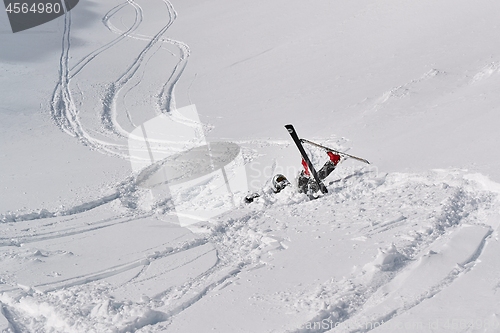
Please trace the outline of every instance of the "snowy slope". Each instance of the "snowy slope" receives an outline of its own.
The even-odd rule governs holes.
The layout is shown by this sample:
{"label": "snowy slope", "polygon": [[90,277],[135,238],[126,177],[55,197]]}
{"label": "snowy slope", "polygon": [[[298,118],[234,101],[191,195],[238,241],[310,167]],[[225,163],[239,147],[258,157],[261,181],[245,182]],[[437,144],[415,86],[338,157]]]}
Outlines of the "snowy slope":
{"label": "snowy slope", "polygon": [[[66,16],[21,33],[11,34],[6,14],[0,14],[0,126],[0,222],[0,327],[7,332],[498,332],[500,328],[500,263],[498,259],[500,212],[500,161],[497,151],[499,115],[500,49],[497,42],[499,2],[493,1],[330,1],[171,1],[83,1]],[[282,125],[293,122],[300,136],[366,158],[373,164],[367,165],[348,159],[325,181],[330,193],[311,201],[290,186],[276,196],[267,188],[273,173],[284,173],[291,181],[300,169],[300,156]],[[182,150],[206,148],[212,158],[197,160]],[[181,186],[161,178],[165,169],[181,173]],[[261,196],[248,206],[240,198],[249,191],[260,191]],[[318,166],[327,159],[322,151],[307,147]],[[212,164],[212,175],[191,169],[196,163]],[[136,152],[144,140],[145,163]],[[201,176],[187,181],[182,173]]]}

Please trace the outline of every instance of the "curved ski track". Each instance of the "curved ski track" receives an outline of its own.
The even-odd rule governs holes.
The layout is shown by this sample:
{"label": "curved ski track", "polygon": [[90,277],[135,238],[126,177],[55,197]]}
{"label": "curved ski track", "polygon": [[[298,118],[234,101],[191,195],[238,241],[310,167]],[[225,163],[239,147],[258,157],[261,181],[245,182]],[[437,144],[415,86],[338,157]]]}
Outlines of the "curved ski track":
{"label": "curved ski track", "polygon": [[[72,13],[65,14],[61,54],[59,62],[59,81],[54,89],[51,104],[51,117],[60,129],[79,140],[83,144],[104,154],[125,159],[129,159],[126,141],[129,133],[122,128],[117,120],[116,102],[122,91],[133,78],[137,80],[129,90],[140,83],[146,69],[147,59],[160,49],[160,43],[168,43],[178,48],[180,53],[179,59],[166,82],[160,87],[155,108],[158,113],[168,114],[185,123],[191,122],[175,112],[174,89],[186,66],[190,52],[189,48],[185,43],[163,36],[178,17],[175,9],[168,0],[162,0],[166,7],[168,14],[167,23],[153,36],[134,33],[144,20],[142,7],[135,0],[127,0],[127,2],[117,5],[106,13],[102,20],[107,29],[117,34],[116,38],[88,54],[74,64],[70,64]],[[149,41],[133,61],[117,80],[109,84],[103,99],[103,108],[100,115],[100,122],[107,136],[122,139],[123,143],[115,143],[95,137],[91,134],[95,129],[85,127],[80,120],[80,110],[75,104],[73,97],[72,81],[83,71],[88,64],[98,59],[101,54],[109,51],[126,38]],[[30,228],[22,229],[18,235],[13,234],[0,238],[0,246],[15,246],[77,235],[133,221],[153,215],[153,213],[137,214],[125,214],[96,221],[89,224],[79,222],[79,215],[120,198],[123,194],[118,189],[116,193],[60,212],[41,211],[22,215],[12,214],[2,215],[2,222],[23,222],[57,219],[61,216],[76,214],[76,217],[44,225],[49,226],[55,223],[70,224],[66,227],[51,232],[49,228],[29,233]],[[207,243],[209,238],[199,238],[185,244],[179,248],[171,249],[160,254],[156,252],[144,258],[112,267],[106,270],[46,284],[31,286],[35,290],[45,293],[104,279],[142,266],[147,267],[151,261],[192,249]],[[231,276],[237,274],[238,270],[230,269],[230,274],[223,274],[207,285],[201,281],[213,275],[220,275],[220,267],[227,265],[220,262],[184,287],[181,293],[187,293],[195,284],[200,285],[201,291],[194,298],[182,301],[162,320],[166,320],[179,313],[201,298],[210,290]],[[14,307],[1,303],[3,316],[10,322],[10,328],[17,332],[29,331],[29,327],[16,320],[23,315]],[[121,31],[112,24],[111,19],[127,6],[131,6],[135,12],[134,22],[127,30]],[[128,121],[134,126],[130,113],[125,109]],[[142,270],[130,281],[140,279]],[[19,291],[18,287],[12,287],[11,292]],[[85,88],[76,87],[84,94]],[[163,294],[169,294],[167,289]],[[126,183],[134,182],[129,179]]]}
{"label": "curved ski track", "polygon": [[[166,7],[168,15],[168,21],[153,37],[134,33],[139,27],[143,21],[143,10],[134,0],[128,0],[127,2],[114,7],[102,19],[103,24],[111,31],[119,35],[116,38],[88,54],[71,67],[69,63],[71,44],[71,12],[66,13],[62,43],[62,49],[59,68],[60,76],[52,97],[51,110],[52,118],[61,130],[78,139],[84,144],[101,153],[125,159],[129,159],[126,141],[129,133],[121,127],[117,120],[117,112],[124,112],[131,124],[134,125],[129,110],[117,110],[116,102],[121,92],[133,78],[140,77],[137,81],[129,90],[140,84],[147,62],[148,57],[152,56],[159,48],[161,43],[168,43],[178,48],[180,53],[179,59],[167,81],[160,87],[156,105],[151,107],[158,113],[170,114],[175,117],[175,103],[173,93],[176,84],[185,68],[190,52],[189,47],[183,43],[163,36],[177,18],[177,14],[171,3],[167,0],[162,0]],[[102,102],[102,109],[99,119],[101,125],[100,129],[84,128],[78,115],[81,111],[75,104],[71,89],[71,82],[91,62],[96,60],[102,53],[112,50],[113,46],[127,38],[149,41],[119,78],[107,86]],[[134,23],[125,31],[121,31],[111,23],[113,17],[128,5],[133,6],[135,13]],[[104,136],[121,140],[122,143],[116,143],[98,138],[89,134],[94,131],[98,132],[104,130]]]}

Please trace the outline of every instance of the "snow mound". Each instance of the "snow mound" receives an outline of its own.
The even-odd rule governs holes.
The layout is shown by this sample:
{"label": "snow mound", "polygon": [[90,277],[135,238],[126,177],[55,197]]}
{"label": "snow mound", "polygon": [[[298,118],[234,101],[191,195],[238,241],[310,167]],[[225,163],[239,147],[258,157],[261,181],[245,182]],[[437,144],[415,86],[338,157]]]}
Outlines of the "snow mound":
{"label": "snow mound", "polygon": [[370,271],[378,270],[383,271],[393,271],[401,267],[408,258],[399,252],[394,244],[392,244],[386,249],[379,248],[377,258],[373,262],[366,265],[364,267],[365,270]]}

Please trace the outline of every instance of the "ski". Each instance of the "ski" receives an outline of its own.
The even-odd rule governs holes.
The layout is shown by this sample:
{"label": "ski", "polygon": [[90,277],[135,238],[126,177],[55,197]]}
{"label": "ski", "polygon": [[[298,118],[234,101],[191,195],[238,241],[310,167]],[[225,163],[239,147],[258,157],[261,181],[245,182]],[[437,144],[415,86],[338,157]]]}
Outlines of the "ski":
{"label": "ski", "polygon": [[316,147],[321,148],[327,151],[330,151],[338,154],[343,155],[348,157],[365,163],[370,164],[370,162],[365,159],[358,157],[342,152],[336,150],[331,148],[326,147],[308,140],[306,139],[301,139],[299,140],[303,143],[307,143]]}
{"label": "ski", "polygon": [[304,149],[304,148],[293,126],[294,125],[288,124],[290,125],[285,125],[285,127],[288,131],[296,145],[301,154],[303,158],[306,162],[310,171],[319,187],[319,188],[323,194],[328,193],[328,191],[326,187],[320,179],[312,163]]}

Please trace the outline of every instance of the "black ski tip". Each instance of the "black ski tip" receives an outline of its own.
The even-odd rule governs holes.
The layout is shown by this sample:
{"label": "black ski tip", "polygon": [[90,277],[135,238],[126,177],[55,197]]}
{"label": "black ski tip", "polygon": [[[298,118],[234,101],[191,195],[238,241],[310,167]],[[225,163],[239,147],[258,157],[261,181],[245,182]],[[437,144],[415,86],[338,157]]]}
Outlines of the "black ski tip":
{"label": "black ski tip", "polygon": [[320,185],[320,191],[324,194],[328,193],[328,189],[326,187],[322,182]]}

